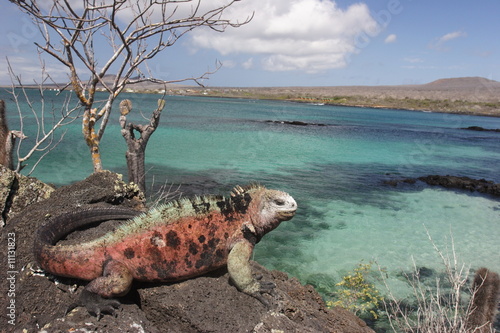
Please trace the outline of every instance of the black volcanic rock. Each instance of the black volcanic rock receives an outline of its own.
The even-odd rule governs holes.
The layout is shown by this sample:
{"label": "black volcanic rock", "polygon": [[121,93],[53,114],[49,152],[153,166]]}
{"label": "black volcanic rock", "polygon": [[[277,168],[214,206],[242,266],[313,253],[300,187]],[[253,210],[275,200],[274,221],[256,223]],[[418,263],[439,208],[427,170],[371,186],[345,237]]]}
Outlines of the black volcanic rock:
{"label": "black volcanic rock", "polygon": [[449,189],[455,189],[481,193],[491,195],[496,197],[500,197],[500,183],[495,183],[492,181],[488,181],[484,179],[474,179],[467,177],[452,176],[448,175],[444,176],[440,175],[429,175],[422,177],[415,178],[393,179],[385,181],[383,182],[388,185],[395,186],[401,183],[412,184],[416,183],[417,180],[425,183],[431,186],[440,186]]}
{"label": "black volcanic rock", "polygon": [[496,132],[500,132],[500,129],[488,129],[478,126],[469,126],[471,127],[461,128],[462,129],[476,131],[485,131]]}
{"label": "black volcanic rock", "polygon": [[264,121],[268,123],[281,124],[291,125],[298,126],[327,126],[327,124],[315,123],[311,123],[299,121],[282,121],[270,120]]}
{"label": "black volcanic rock", "polygon": [[500,196],[500,184],[497,184],[491,181],[488,181],[484,179],[474,179],[467,177],[447,176],[432,175],[424,177],[419,177],[418,180],[422,181],[432,186],[441,186],[447,188],[459,189],[474,192],[478,192],[488,194],[495,196]]}

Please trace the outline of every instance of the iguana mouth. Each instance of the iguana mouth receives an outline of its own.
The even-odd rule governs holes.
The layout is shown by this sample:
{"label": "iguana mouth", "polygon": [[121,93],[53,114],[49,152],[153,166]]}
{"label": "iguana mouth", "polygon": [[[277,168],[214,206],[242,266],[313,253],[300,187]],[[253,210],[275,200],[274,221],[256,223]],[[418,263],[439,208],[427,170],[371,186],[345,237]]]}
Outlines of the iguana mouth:
{"label": "iguana mouth", "polygon": [[288,220],[295,216],[295,212],[296,214],[296,209],[293,210],[285,211],[283,211],[279,212],[280,217],[284,219],[284,220]]}

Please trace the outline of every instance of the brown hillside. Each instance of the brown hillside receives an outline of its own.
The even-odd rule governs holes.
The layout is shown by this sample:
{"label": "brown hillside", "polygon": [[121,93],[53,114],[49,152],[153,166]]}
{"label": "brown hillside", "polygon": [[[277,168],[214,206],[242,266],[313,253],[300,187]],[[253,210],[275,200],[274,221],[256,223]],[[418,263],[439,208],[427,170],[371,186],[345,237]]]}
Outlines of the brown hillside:
{"label": "brown hillside", "polygon": [[423,85],[424,87],[429,88],[443,90],[458,89],[462,89],[493,88],[500,88],[500,82],[480,77],[463,77],[459,78],[449,78],[436,80],[432,82]]}

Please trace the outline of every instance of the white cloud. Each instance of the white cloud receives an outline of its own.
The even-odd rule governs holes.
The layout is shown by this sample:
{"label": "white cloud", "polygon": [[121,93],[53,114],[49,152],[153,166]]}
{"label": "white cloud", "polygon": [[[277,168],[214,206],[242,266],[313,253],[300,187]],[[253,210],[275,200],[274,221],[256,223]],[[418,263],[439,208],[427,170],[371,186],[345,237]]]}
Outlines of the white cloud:
{"label": "white cloud", "polygon": [[468,35],[464,32],[460,31],[456,31],[444,35],[438,39],[438,43],[443,43],[447,41],[461,37],[465,37]]}
{"label": "white cloud", "polygon": [[248,69],[249,69],[253,68],[254,64],[254,62],[253,58],[250,58],[242,64],[243,68]]}
{"label": "white cloud", "polygon": [[[67,68],[59,64],[56,60],[50,59],[42,64],[39,59],[33,59],[33,57],[29,55],[20,55],[18,56],[12,56],[8,57],[8,61],[12,69],[14,76],[19,76],[23,84],[41,83],[45,78],[48,73],[53,81],[57,82],[68,82],[68,77]],[[0,84],[10,84],[12,80],[8,71],[8,66],[7,59],[3,58],[0,58],[0,75],[1,77]],[[45,68],[45,74],[42,68],[43,65]]]}
{"label": "white cloud", "polygon": [[236,63],[232,60],[223,60],[222,62],[222,66],[225,68],[234,68],[236,67]]}
{"label": "white cloud", "polygon": [[389,35],[385,38],[384,43],[389,44],[387,43],[392,43],[396,42],[397,38],[398,37],[394,34],[391,34]]}
{"label": "white cloud", "polygon": [[192,43],[198,47],[215,49],[223,55],[240,53],[262,55],[262,65],[266,70],[275,71],[298,70],[312,73],[334,68],[346,67],[349,56],[358,52],[369,43],[370,39],[377,35],[381,29],[380,25],[375,21],[366,5],[361,3],[354,4],[345,9],[339,8],[334,1],[314,0],[254,0],[236,3],[227,10],[226,17],[245,18],[251,13],[255,13],[253,20],[248,24],[235,29],[228,28],[224,33],[218,34],[206,29],[197,29],[192,32]]}
{"label": "white cloud", "polygon": [[443,45],[451,40],[463,37],[466,37],[467,35],[465,32],[461,31],[453,31],[455,32],[448,33],[438,38],[433,42],[429,44],[429,47],[440,51],[446,51],[449,49]]}
{"label": "white cloud", "polygon": [[[163,1],[155,2],[148,0],[127,0],[120,8],[118,16],[123,22],[128,23],[137,16],[138,11],[145,12],[144,18],[154,23],[160,23],[165,19],[171,22],[178,20],[183,20],[194,17],[202,17],[214,19],[229,19],[235,17],[227,15],[228,11],[224,10],[221,16],[217,16],[220,8],[227,6],[234,7],[235,5],[230,5],[233,0],[205,0],[199,1],[187,0]],[[250,11],[243,16],[244,17],[237,17],[243,21],[253,13]],[[100,0],[107,5],[117,1],[111,0]],[[68,0],[74,6],[82,0]]]}

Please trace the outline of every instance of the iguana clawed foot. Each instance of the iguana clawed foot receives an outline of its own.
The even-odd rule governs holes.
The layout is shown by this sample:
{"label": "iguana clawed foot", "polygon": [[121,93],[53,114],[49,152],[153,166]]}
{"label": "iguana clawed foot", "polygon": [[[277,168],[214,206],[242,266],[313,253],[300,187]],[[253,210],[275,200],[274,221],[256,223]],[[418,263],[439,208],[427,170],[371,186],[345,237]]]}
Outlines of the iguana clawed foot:
{"label": "iguana clawed foot", "polygon": [[272,307],[271,306],[271,305],[267,299],[262,295],[264,294],[268,294],[274,297],[276,296],[275,290],[276,286],[276,284],[272,282],[268,281],[261,281],[262,277],[261,275],[255,277],[259,285],[259,289],[258,292],[252,293],[251,296],[252,296],[259,300],[262,304],[268,308]]}
{"label": "iguana clawed foot", "polygon": [[77,303],[71,304],[66,312],[67,313],[77,307],[81,306],[86,308],[89,313],[94,316],[99,320],[103,314],[115,315],[115,310],[121,307],[121,303],[117,299],[109,298],[104,298],[101,296],[85,289],[84,289],[81,294],[79,299]]}
{"label": "iguana clawed foot", "polygon": [[276,288],[276,284],[274,282],[268,281],[262,281],[263,276],[261,275],[256,275],[255,278],[259,284],[260,286],[260,291],[261,295],[263,293],[273,294],[274,289]]}

